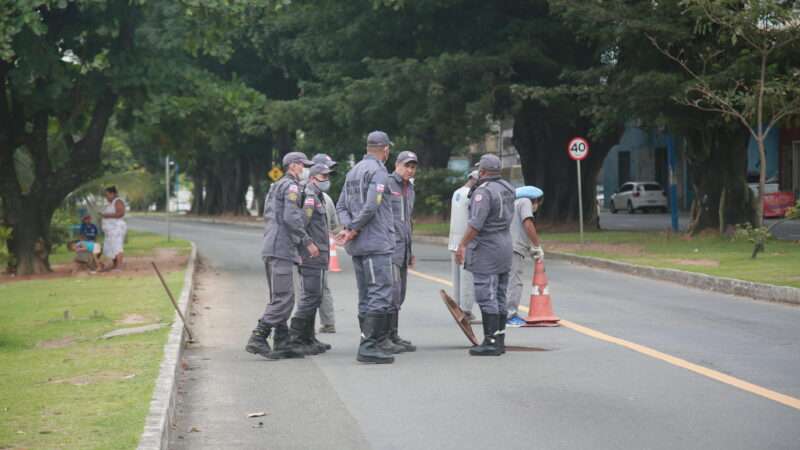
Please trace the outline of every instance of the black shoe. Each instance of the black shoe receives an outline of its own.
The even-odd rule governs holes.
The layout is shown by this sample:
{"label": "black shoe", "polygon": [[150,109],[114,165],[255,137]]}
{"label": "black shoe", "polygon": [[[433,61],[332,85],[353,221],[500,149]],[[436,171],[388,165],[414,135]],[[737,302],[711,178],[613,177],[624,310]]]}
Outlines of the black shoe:
{"label": "black shoe", "polygon": [[317,349],[318,353],[323,353],[332,348],[331,345],[318,340],[315,335],[315,325],[316,313],[312,318],[308,319],[307,330],[307,335],[309,338],[312,345]]}
{"label": "black shoe", "polygon": [[497,347],[496,334],[498,330],[498,325],[501,315],[484,313],[482,311],[482,318],[484,334],[484,340],[481,345],[473,347],[469,350],[469,354],[475,356],[497,356],[501,355],[501,350]]}
{"label": "black shoe", "polygon": [[398,334],[399,310],[395,312],[389,314],[389,327],[390,333],[389,337],[392,342],[397,345],[403,347],[405,352],[412,352],[416,351],[416,347],[410,341],[400,338]]}
{"label": "black shoe", "polygon": [[274,330],[273,349],[267,358],[274,360],[294,358],[303,358],[304,356],[302,348],[291,342],[288,329],[284,323],[283,325],[276,326]]}
{"label": "black shoe", "polygon": [[253,331],[245,348],[246,351],[250,353],[260,355],[266,357],[271,353],[271,349],[267,340],[272,329],[265,323],[259,320],[257,327]]}
{"label": "black shoe", "polygon": [[394,357],[380,348],[379,343],[388,329],[388,318],[387,314],[373,313],[364,316],[362,324],[362,340],[358,350],[357,359],[358,361],[366,363],[385,364],[394,362]]}
{"label": "black shoe", "polygon": [[293,317],[290,322],[290,328],[289,333],[291,346],[292,346],[305,355],[315,355],[321,352],[317,348],[313,343],[310,338],[308,331],[309,320],[298,317]]}

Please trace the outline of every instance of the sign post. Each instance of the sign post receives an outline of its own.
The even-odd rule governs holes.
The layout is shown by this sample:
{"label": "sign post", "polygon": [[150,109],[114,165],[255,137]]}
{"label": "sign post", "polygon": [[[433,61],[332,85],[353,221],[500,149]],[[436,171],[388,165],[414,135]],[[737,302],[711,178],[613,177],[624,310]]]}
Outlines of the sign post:
{"label": "sign post", "polygon": [[166,195],[165,208],[165,212],[167,228],[167,242],[170,242],[171,238],[170,215],[169,207],[170,191],[170,157],[167,155],[165,159],[165,191]]}
{"label": "sign post", "polygon": [[583,218],[582,189],[581,161],[589,156],[589,145],[587,141],[580,137],[574,137],[569,143],[567,149],[569,157],[577,163],[577,186],[578,190],[579,218],[580,242],[582,246],[584,242]]}

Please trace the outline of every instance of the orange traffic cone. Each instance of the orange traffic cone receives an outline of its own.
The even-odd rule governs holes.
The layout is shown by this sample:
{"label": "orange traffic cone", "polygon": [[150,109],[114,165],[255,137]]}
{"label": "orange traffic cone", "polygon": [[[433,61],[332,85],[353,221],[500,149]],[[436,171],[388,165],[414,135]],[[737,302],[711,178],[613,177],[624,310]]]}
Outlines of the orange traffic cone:
{"label": "orange traffic cone", "polygon": [[548,285],[548,281],[545,270],[543,260],[540,258],[535,261],[535,268],[533,280],[533,286],[539,286],[542,290]]}
{"label": "orange traffic cone", "polygon": [[540,259],[536,261],[535,270],[533,281],[533,291],[530,298],[529,313],[525,320],[526,324],[523,327],[552,327],[559,326],[558,322],[561,319],[553,313],[549,291],[543,261]]}
{"label": "orange traffic cone", "polygon": [[330,252],[329,257],[329,272],[342,272],[340,267],[336,249],[336,245],[334,240],[331,236],[329,239]]}

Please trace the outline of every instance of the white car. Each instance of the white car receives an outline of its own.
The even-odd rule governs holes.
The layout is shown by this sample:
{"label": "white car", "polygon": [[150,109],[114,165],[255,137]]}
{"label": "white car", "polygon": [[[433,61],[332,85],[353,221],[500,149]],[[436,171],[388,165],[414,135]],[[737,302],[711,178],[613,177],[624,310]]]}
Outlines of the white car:
{"label": "white car", "polygon": [[645,211],[650,210],[659,210],[663,212],[668,212],[666,191],[656,182],[629,182],[622,185],[618,191],[611,196],[610,207],[610,212],[615,213],[619,210],[625,209],[632,214],[639,210]]}

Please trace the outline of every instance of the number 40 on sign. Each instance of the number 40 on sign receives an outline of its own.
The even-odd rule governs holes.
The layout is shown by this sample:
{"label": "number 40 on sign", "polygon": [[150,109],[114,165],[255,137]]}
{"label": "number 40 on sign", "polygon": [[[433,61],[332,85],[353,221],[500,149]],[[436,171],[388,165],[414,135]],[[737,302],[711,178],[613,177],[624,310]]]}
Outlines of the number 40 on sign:
{"label": "number 40 on sign", "polygon": [[567,149],[569,157],[576,162],[578,193],[579,215],[580,243],[583,244],[583,213],[582,190],[581,167],[580,162],[589,155],[589,144],[583,137],[575,137],[568,144]]}

